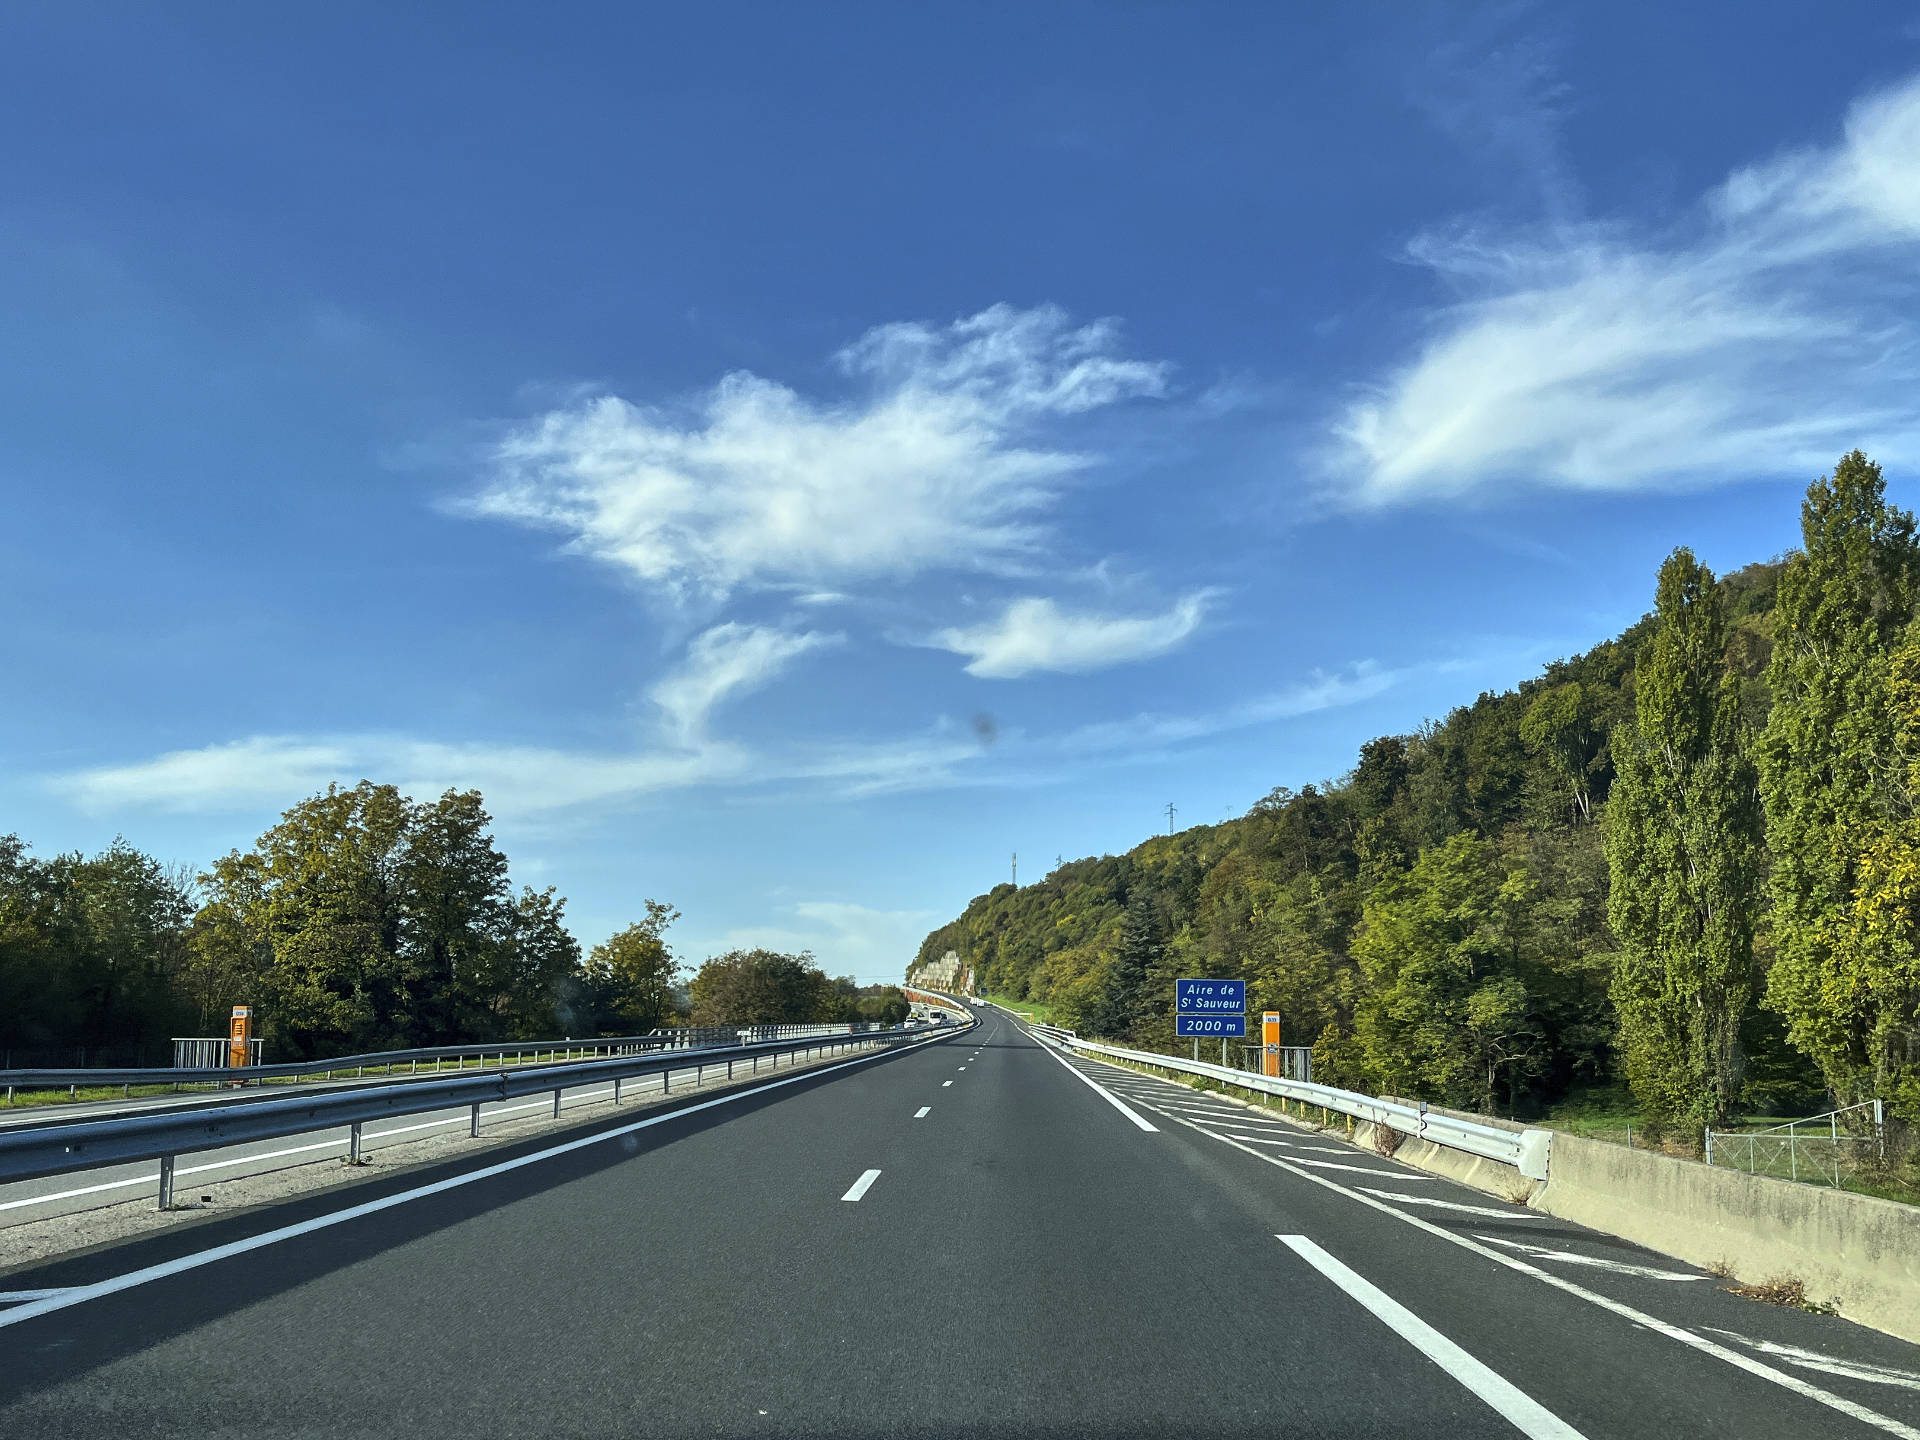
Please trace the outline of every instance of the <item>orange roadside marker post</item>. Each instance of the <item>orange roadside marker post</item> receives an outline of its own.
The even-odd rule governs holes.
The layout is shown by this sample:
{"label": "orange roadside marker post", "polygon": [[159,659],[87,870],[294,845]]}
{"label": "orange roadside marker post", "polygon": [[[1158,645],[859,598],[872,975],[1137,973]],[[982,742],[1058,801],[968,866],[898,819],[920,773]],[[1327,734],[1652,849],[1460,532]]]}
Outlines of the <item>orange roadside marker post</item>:
{"label": "orange roadside marker post", "polygon": [[251,1059],[252,1019],[250,1006],[234,1006],[230,1022],[229,1046],[227,1063],[230,1068],[246,1067]]}
{"label": "orange roadside marker post", "polygon": [[1262,1072],[1265,1076],[1277,1078],[1281,1072],[1281,1028],[1279,1012],[1262,1012]]}

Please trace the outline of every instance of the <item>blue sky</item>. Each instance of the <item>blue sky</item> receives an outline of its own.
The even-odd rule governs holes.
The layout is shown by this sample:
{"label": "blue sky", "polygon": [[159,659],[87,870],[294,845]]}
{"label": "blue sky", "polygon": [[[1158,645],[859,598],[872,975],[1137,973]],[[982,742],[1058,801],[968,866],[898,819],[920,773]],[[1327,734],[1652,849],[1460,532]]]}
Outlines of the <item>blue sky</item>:
{"label": "blue sky", "polygon": [[46,853],[127,839],[165,859],[205,863],[332,779],[481,787],[521,882],[558,885],[589,944],[666,898],[688,959],[741,942],[812,947],[831,971],[895,979],[923,933],[1008,872],[1130,846],[1155,827],[1237,814],[1271,787],[1339,775],[1370,735],[1403,729],[1614,633],[1647,609],[1658,558],[1681,542],[1727,569],[1793,544],[1799,490],[1856,443],[1882,461],[1905,504],[1920,451],[1920,31],[1910,7],[697,6],[14,5],[0,11],[0,822]]}

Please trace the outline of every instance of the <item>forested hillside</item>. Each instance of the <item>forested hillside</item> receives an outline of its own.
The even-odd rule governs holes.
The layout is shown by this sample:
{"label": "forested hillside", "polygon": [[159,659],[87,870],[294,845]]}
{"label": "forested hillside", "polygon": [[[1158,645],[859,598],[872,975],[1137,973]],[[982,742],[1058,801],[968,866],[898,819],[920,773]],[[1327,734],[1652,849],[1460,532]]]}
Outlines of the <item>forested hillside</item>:
{"label": "forested hillside", "polygon": [[1801,551],[1718,578],[1678,550],[1656,577],[1655,611],[1623,633],[1505,692],[1485,694],[1414,733],[1368,740],[1351,772],[1327,784],[1275,789],[1240,819],[1147,840],[1126,854],[1066,862],[1035,885],[997,887],[925,939],[915,964],[957,951],[987,994],[1042,1001],[1082,1031],[1171,1051],[1173,981],[1178,975],[1246,978],[1251,1011],[1280,1011],[1288,1044],[1313,1044],[1318,1079],[1477,1108],[1529,1114],[1581,1087],[1626,1082],[1649,1125],[1687,1130],[1747,1110],[1880,1096],[1910,1122],[1920,1118],[1920,628],[1914,623],[1920,558],[1911,517],[1886,506],[1881,472],[1856,451],[1807,492]]}

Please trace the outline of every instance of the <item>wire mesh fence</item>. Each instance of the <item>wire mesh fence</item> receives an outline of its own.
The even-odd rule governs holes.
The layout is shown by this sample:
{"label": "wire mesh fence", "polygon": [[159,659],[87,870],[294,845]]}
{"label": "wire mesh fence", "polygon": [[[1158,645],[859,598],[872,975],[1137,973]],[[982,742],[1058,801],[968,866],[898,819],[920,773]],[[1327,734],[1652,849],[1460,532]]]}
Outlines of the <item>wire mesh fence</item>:
{"label": "wire mesh fence", "polygon": [[1756,1130],[1705,1131],[1705,1163],[1793,1181],[1843,1187],[1848,1180],[1883,1167],[1886,1159],[1886,1138],[1882,1102],[1877,1099],[1822,1114]]}

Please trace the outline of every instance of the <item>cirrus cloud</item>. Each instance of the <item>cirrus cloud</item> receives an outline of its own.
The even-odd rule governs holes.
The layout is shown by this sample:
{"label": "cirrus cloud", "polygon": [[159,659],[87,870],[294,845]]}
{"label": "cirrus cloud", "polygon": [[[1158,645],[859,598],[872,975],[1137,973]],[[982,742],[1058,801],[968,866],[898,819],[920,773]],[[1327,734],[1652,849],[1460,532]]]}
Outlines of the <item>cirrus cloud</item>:
{"label": "cirrus cloud", "polygon": [[689,644],[686,662],[655,685],[650,692],[670,735],[684,747],[693,747],[705,742],[709,713],[730,696],[762,687],[782,671],[793,659],[811,650],[838,643],[842,637],[814,632],[795,633],[771,627],[730,622],[704,631]]}
{"label": "cirrus cloud", "polygon": [[1920,450],[1912,396],[1920,365],[1914,264],[1920,245],[1920,80],[1854,105],[1839,144],[1780,157],[1736,172],[1701,202],[1684,237],[1636,241],[1625,226],[1560,226],[1544,234],[1504,235],[1462,229],[1423,236],[1410,254],[1464,299],[1432,316],[1430,332],[1413,357],[1343,410],[1334,423],[1333,473],[1352,501],[1373,506],[1526,483],[1603,492],[1812,471],[1858,443],[1892,458]]}

